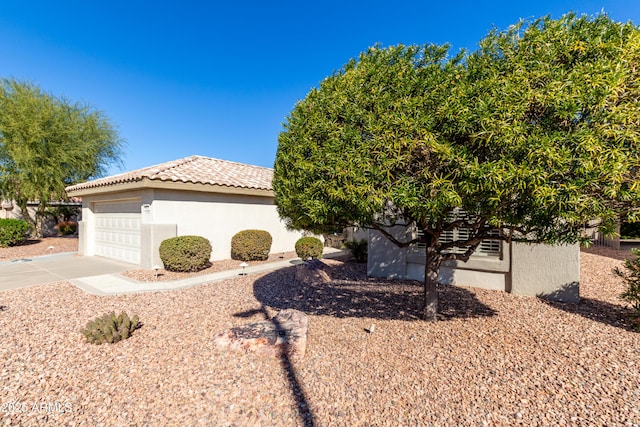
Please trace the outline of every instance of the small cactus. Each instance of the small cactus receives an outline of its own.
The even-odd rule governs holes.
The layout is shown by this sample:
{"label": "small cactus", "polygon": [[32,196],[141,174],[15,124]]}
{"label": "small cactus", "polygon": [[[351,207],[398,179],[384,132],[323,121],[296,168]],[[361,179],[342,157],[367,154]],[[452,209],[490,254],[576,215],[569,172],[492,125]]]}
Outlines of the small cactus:
{"label": "small cactus", "polygon": [[116,316],[115,312],[108,313],[87,323],[86,327],[82,330],[82,334],[86,337],[87,342],[99,345],[105,343],[115,343],[121,340],[126,339],[133,333],[133,331],[141,326],[137,314],[131,318],[123,311],[120,315]]}

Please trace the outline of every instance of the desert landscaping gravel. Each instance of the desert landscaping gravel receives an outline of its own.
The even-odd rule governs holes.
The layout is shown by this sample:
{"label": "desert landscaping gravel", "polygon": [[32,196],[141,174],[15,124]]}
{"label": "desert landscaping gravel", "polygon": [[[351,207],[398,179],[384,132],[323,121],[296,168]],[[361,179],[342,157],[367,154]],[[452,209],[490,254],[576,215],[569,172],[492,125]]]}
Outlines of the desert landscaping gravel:
{"label": "desert landscaping gravel", "polygon": [[78,239],[74,237],[49,237],[45,238],[28,240],[25,244],[17,246],[4,248],[0,246],[0,262],[32,257],[37,256],[42,256],[61,253],[72,252],[77,252],[78,248]]}
{"label": "desert landscaping gravel", "polygon": [[[463,426],[467,425],[512,426],[640,426],[640,333],[631,330],[630,310],[617,298],[623,286],[611,271],[627,253],[595,249],[581,251],[581,304],[561,304],[495,291],[450,286],[440,288],[440,321],[431,323],[419,320],[421,287],[419,283],[366,278],[364,265],[327,259],[333,280],[329,284],[304,286],[295,280],[294,267],[175,291],[95,297],[65,282],[0,292],[0,425],[147,426]],[[227,328],[261,320],[285,308],[297,308],[310,316],[306,357],[298,362],[231,352],[213,346],[212,337]],[[138,314],[143,325],[132,337],[115,345],[87,345],[79,330],[90,320],[111,310]],[[374,323],[374,333],[365,332]]]}

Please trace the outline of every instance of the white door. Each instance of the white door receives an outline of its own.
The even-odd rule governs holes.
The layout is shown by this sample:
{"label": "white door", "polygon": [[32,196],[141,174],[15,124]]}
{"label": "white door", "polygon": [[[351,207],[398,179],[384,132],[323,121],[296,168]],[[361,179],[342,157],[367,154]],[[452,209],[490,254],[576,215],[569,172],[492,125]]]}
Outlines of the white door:
{"label": "white door", "polygon": [[94,204],[95,231],[95,255],[111,258],[135,264],[140,264],[140,250],[141,242],[140,235],[141,213],[141,201],[112,202],[102,202]]}

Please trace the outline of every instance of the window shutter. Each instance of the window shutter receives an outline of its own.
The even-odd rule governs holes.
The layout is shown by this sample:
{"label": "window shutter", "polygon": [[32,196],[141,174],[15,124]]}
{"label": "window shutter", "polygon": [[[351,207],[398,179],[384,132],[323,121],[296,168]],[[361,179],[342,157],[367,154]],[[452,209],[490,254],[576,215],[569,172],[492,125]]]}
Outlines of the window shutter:
{"label": "window shutter", "polygon": [[[500,257],[501,244],[501,240],[483,240],[475,251],[473,255],[477,256]],[[444,231],[441,235],[439,241],[441,243],[448,243],[457,240],[463,240],[469,238],[470,233],[468,228],[460,228],[454,230]],[[454,220],[468,215],[465,211],[458,209],[452,213],[450,220]],[[467,249],[464,247],[455,247],[445,251],[445,253],[460,254],[464,253]],[[423,243],[419,243],[413,246],[417,252],[424,253],[426,250],[426,245]],[[490,234],[497,237],[499,236],[499,230],[493,230]],[[422,238],[423,234],[421,230],[417,230],[417,237]]]}

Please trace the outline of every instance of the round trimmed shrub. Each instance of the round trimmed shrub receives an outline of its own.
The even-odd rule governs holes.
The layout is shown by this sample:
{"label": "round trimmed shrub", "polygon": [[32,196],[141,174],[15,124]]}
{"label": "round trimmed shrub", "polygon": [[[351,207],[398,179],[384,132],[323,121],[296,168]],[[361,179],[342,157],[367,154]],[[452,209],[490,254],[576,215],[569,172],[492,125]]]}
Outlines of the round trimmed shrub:
{"label": "round trimmed shrub", "polygon": [[199,236],[178,236],[162,241],[159,248],[159,254],[166,270],[180,272],[192,272],[201,270],[207,267],[211,254],[212,248],[210,243],[206,238]]}
{"label": "round trimmed shrub", "polygon": [[235,260],[250,261],[260,261],[268,259],[271,248],[272,241],[272,237],[269,232],[262,230],[244,230],[237,233],[232,237],[231,244],[231,258]]}
{"label": "round trimmed shrub", "polygon": [[29,237],[31,226],[26,221],[18,219],[10,219],[0,219],[0,247],[5,247],[18,245],[24,243]]}
{"label": "round trimmed shrub", "polygon": [[308,237],[303,237],[298,240],[295,245],[295,249],[297,256],[303,260],[312,259],[318,259],[322,257],[323,249],[323,245],[321,240],[315,237],[306,236]]}

